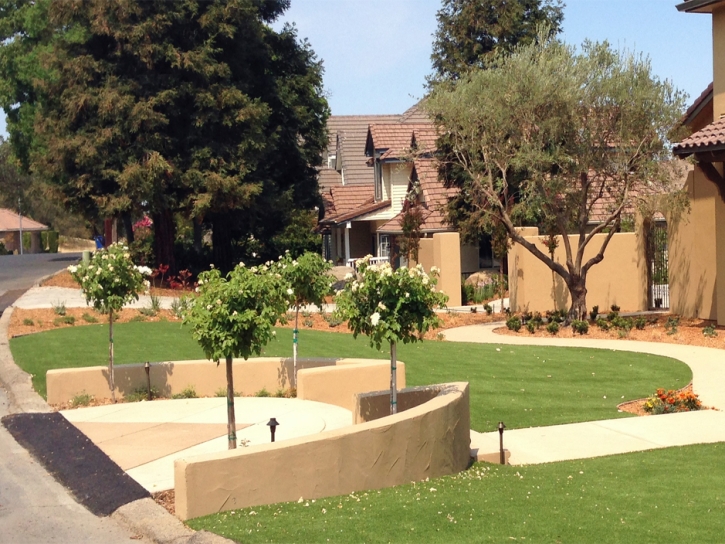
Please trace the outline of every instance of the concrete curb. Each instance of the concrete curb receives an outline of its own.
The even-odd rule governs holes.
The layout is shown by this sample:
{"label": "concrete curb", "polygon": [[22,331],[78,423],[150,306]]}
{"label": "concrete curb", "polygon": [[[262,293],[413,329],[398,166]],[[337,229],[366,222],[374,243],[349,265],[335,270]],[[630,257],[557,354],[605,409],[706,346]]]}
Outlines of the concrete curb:
{"label": "concrete curb", "polygon": [[[133,532],[140,534],[158,544],[221,544],[234,542],[227,539],[205,531],[196,532],[186,526],[179,520],[149,498],[132,502],[117,509],[110,517]],[[9,347],[8,328],[14,307],[8,307],[0,317],[0,384],[7,392],[10,413],[50,412],[50,406],[33,389],[30,375],[19,368],[15,363]]]}

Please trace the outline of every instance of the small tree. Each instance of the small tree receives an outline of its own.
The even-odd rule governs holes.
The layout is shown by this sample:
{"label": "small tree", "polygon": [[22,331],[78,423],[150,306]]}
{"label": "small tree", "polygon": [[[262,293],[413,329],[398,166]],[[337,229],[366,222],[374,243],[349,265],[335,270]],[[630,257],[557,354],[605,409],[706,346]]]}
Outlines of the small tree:
{"label": "small tree", "polygon": [[109,315],[109,385],[113,402],[116,402],[114,372],[114,347],[113,330],[114,312],[118,312],[128,303],[139,298],[139,292],[149,287],[149,282],[143,277],[151,274],[149,267],[133,265],[127,245],[113,244],[107,248],[99,250],[95,253],[89,263],[82,263],[77,266],[70,266],[68,270],[75,281],[79,283],[87,302],[92,304],[94,308]]}
{"label": "small tree", "polygon": [[332,267],[332,263],[324,259],[321,255],[307,251],[296,260],[287,251],[280,259],[278,263],[282,276],[288,285],[288,294],[291,298],[295,311],[295,318],[293,334],[293,351],[294,383],[297,384],[298,329],[298,320],[300,308],[305,305],[313,304],[321,308],[325,298],[330,292],[335,278],[329,273]]}
{"label": "small tree", "polygon": [[400,342],[407,343],[421,341],[428,330],[438,325],[439,320],[434,311],[438,307],[444,307],[448,297],[436,289],[438,270],[433,266],[430,275],[425,273],[421,265],[411,268],[402,267],[394,271],[389,262],[379,266],[369,264],[370,254],[358,262],[358,277],[347,283],[336,299],[338,316],[346,320],[355,337],[362,333],[369,337],[370,345],[379,350],[384,342],[388,342],[390,346],[391,376],[391,414],[397,413],[396,345]]}
{"label": "small tree", "polygon": [[286,285],[279,272],[280,267],[274,263],[248,268],[243,263],[238,265],[224,278],[217,268],[200,273],[198,283],[198,296],[191,299],[191,303],[184,317],[184,323],[191,325],[193,335],[209,359],[218,362],[224,357],[226,364],[228,420],[228,449],[236,449],[236,427],[234,406],[233,358],[241,356],[246,360],[253,354],[259,355],[264,347],[275,335],[274,327],[278,320],[283,319],[289,303],[289,296],[286,292]]}

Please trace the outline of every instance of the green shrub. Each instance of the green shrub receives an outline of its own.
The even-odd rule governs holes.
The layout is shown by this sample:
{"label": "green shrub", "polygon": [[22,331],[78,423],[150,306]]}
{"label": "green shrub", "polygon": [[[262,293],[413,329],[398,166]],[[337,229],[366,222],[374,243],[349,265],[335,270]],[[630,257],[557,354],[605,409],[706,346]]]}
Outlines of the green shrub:
{"label": "green shrub", "polygon": [[493,307],[489,304],[484,304],[483,308],[487,315],[492,315],[493,311]]}
{"label": "green shrub", "polygon": [[521,319],[517,316],[513,316],[509,317],[506,322],[507,329],[517,332],[521,329],[522,324]]}
{"label": "green shrub", "polygon": [[527,311],[523,313],[522,312],[521,318],[523,323],[525,323],[533,319],[533,315],[531,312]]}
{"label": "green shrub", "polygon": [[180,392],[172,395],[172,399],[189,399],[198,398],[197,394],[193,385],[189,385],[184,389]]}
{"label": "green shrub", "polygon": [[644,405],[644,410],[653,414],[659,414],[681,412],[696,411],[702,409],[702,404],[697,395],[690,391],[681,391],[658,389],[655,394],[647,399]]}
{"label": "green shrub", "polygon": [[147,320],[145,316],[142,314],[138,314],[130,319],[129,322],[144,322]]}
{"label": "green shrub", "polygon": [[562,309],[562,310],[546,311],[547,321],[552,322],[563,323],[566,319],[568,315],[567,311]]}
{"label": "green shrub", "polygon": [[58,317],[53,320],[53,325],[57,327],[64,324],[73,325],[75,324],[75,317],[71,316],[61,316],[63,317]]}
{"label": "green shrub", "polygon": [[59,233],[56,231],[47,231],[47,247],[49,253],[57,253],[59,245]]}
{"label": "green shrub", "polygon": [[537,311],[536,313],[535,311],[531,320],[531,321],[537,329],[538,328],[542,326],[544,322],[543,317],[541,313]]}
{"label": "green shrub", "polygon": [[595,306],[594,305],[589,313],[590,319],[593,323],[594,322],[596,321],[599,313],[599,307],[600,306],[596,305]]}
{"label": "green shrub", "polygon": [[587,334],[589,329],[589,323],[584,320],[573,320],[571,324],[573,330],[581,335]]}
{"label": "green shrub", "polygon": [[[124,396],[124,402],[139,402],[143,401],[148,400],[148,389],[146,386],[136,387],[133,392],[128,394]],[[161,397],[160,393],[157,387],[153,386],[151,388],[151,400],[156,399]]]}
{"label": "green shrub", "polygon": [[605,319],[600,317],[598,318],[597,318],[595,323],[600,329],[605,331],[609,330],[610,326],[609,322]]}
{"label": "green shrub", "polygon": [[560,328],[560,324],[556,321],[552,321],[547,324],[546,330],[551,334],[554,335],[558,333]]}
{"label": "green shrub", "polygon": [[[214,396],[220,398],[225,397],[227,396],[227,392],[226,388],[222,387],[220,387],[220,388],[216,390]],[[240,397],[243,395],[239,392],[235,390],[234,395],[236,397]]]}
{"label": "green shrub", "polygon": [[26,326],[34,326],[34,322],[32,319],[26,318],[24,319],[23,320],[23,325]]}
{"label": "green shrub", "polygon": [[612,311],[608,313],[606,319],[611,322],[618,317],[619,317],[619,313],[614,311]]}
{"label": "green shrub", "polygon": [[74,408],[82,406],[89,406],[93,400],[94,397],[84,392],[74,396],[71,400],[70,405]]}
{"label": "green shrub", "polygon": [[171,310],[175,317],[179,319],[182,319],[184,315],[188,310],[190,305],[190,298],[186,297],[174,298],[171,303]]}
{"label": "green shrub", "polygon": [[620,308],[618,305],[614,304],[613,303],[610,307],[611,311],[614,312],[618,313],[620,312]]}
{"label": "green shrub", "polygon": [[7,249],[3,242],[0,241],[0,256],[5,255],[9,255],[10,253]]}
{"label": "green shrub", "polygon": [[147,317],[153,317],[157,315],[156,311],[149,307],[144,307],[146,308],[139,308],[138,311],[140,315]]}
{"label": "green shrub", "polygon": [[670,316],[667,320],[664,327],[668,335],[675,335],[678,331],[679,321],[679,317],[675,316]]}
{"label": "green shrub", "polygon": [[629,332],[633,327],[633,322],[631,318],[624,318],[620,316],[616,316],[615,318],[611,320],[611,325],[616,328],[624,331]]}
{"label": "green shrub", "polygon": [[526,329],[532,334],[534,334],[536,331],[537,327],[533,320],[526,322]]}
{"label": "green shrub", "polygon": [[305,318],[304,318],[302,323],[304,327],[312,328],[314,325],[314,321],[309,317]]}
{"label": "green shrub", "polygon": [[642,316],[638,316],[640,317],[635,318],[634,323],[635,328],[638,330],[644,330],[646,326],[646,319]]}
{"label": "green shrub", "polygon": [[254,396],[257,397],[271,397],[271,395],[269,391],[265,388],[262,388],[262,389],[256,392]]}
{"label": "green shrub", "polygon": [[343,323],[343,320],[338,316],[333,313],[329,314],[323,314],[323,319],[327,322],[329,327],[333,328],[337,327]]}
{"label": "green shrub", "polygon": [[462,304],[467,305],[473,303],[474,295],[475,290],[473,285],[465,283],[465,280],[462,281],[461,290]]}
{"label": "green shrub", "polygon": [[704,336],[709,338],[713,338],[717,337],[717,332],[714,326],[710,325],[709,325],[703,328],[703,334]]}
{"label": "green shrub", "polygon": [[88,313],[89,312],[85,312],[82,314],[82,318],[85,322],[90,323],[97,323],[98,319],[94,316]]}
{"label": "green shrub", "polygon": [[55,314],[61,316],[65,316],[66,314],[66,306],[64,301],[57,301],[51,303],[53,309]]}

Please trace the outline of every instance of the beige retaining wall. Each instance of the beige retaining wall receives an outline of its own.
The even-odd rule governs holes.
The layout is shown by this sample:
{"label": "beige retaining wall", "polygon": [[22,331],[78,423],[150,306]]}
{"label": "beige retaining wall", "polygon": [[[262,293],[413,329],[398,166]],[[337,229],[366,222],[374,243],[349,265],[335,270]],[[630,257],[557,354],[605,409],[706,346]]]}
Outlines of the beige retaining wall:
{"label": "beige retaining wall", "polygon": [[[354,393],[389,388],[390,374],[390,364],[387,360],[310,358],[298,360],[298,398],[334,404],[352,411],[354,407]],[[207,360],[150,363],[151,387],[156,387],[163,396],[170,396],[192,385],[199,396],[214,396],[219,389],[226,389],[225,363],[219,365]],[[273,394],[279,389],[295,387],[292,358],[254,358],[249,360],[235,359],[233,364],[234,374],[234,390],[242,395],[252,395],[264,388]],[[46,374],[48,404],[58,404],[67,402],[80,393],[86,393],[98,399],[110,399],[107,367],[97,367],[50,370]],[[115,366],[116,394],[120,399],[138,389],[145,390],[147,384],[144,364],[127,364]],[[398,361],[398,387],[405,387],[405,364]]]}
{"label": "beige retaining wall", "polygon": [[[176,514],[183,520],[232,509],[294,500],[318,498],[387,487],[460,472],[468,466],[470,459],[470,424],[468,383],[459,382],[428,387],[425,392],[413,393],[410,397],[420,399],[424,403],[397,414],[345,428],[291,440],[177,460],[175,464],[175,490]],[[382,391],[374,395],[363,395],[367,407],[385,404],[388,392]],[[409,397],[406,391],[401,391],[401,397]],[[357,413],[367,408],[355,408]]]}

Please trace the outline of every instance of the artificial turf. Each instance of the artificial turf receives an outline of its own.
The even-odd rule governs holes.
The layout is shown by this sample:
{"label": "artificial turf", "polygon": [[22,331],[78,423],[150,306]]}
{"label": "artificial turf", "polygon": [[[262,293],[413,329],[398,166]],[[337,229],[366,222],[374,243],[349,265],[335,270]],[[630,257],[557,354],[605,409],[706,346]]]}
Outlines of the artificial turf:
{"label": "artificial turf", "polygon": [[[504,421],[509,428],[549,425],[630,416],[617,411],[617,403],[650,395],[658,388],[680,388],[691,380],[690,368],[676,360],[657,356],[618,351],[530,346],[514,346],[428,341],[421,343],[398,346],[398,358],[406,363],[407,386],[467,380],[470,384],[471,426],[476,431],[493,431],[498,421]],[[108,330],[106,325],[90,325],[56,330],[12,339],[10,345],[16,363],[32,376],[34,386],[41,395],[46,396],[45,372],[49,369],[107,365]],[[187,330],[178,323],[166,322],[145,323],[133,322],[114,326],[116,364],[204,358],[202,352]],[[352,335],[333,332],[302,330],[300,334],[299,357],[361,357],[387,359],[389,354],[370,348],[366,338],[353,339]],[[280,328],[276,340],[265,348],[263,356],[292,356],[292,333],[290,329]]]}
{"label": "artificial turf", "polygon": [[198,518],[187,523],[194,529],[205,529],[242,542],[548,542],[581,543],[678,542],[722,542],[725,513],[725,443],[672,448],[585,460],[518,467],[478,464],[457,475],[375,491],[361,492],[338,497],[249,508]]}

